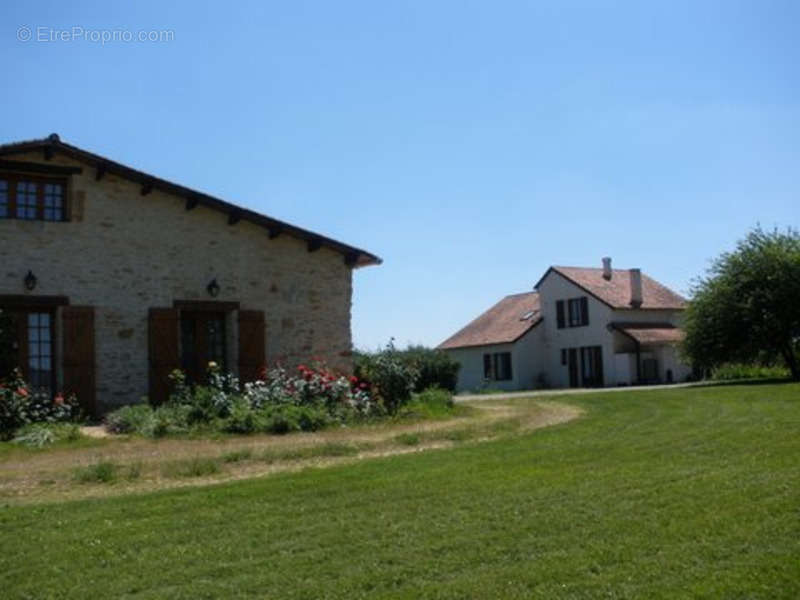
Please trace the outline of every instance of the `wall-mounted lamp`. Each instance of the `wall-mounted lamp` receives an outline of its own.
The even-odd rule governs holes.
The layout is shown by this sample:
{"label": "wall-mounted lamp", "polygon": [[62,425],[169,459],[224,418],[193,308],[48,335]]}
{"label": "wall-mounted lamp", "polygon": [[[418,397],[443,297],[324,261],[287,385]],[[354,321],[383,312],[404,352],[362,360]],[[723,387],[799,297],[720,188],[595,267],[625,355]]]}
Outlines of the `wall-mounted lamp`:
{"label": "wall-mounted lamp", "polygon": [[220,287],[215,277],[206,287],[208,294],[212,297],[217,297],[220,291]]}
{"label": "wall-mounted lamp", "polygon": [[24,283],[26,290],[30,291],[34,290],[37,284],[37,279],[30,269],[24,279]]}

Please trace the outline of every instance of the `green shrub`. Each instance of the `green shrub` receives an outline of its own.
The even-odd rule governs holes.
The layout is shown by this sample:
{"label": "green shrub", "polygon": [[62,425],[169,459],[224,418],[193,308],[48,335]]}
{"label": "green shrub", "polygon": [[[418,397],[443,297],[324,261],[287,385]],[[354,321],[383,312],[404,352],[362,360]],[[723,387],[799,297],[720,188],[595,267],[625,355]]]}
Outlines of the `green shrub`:
{"label": "green shrub", "polygon": [[440,419],[448,417],[455,413],[456,409],[452,394],[448,391],[435,387],[427,389],[420,393],[413,395],[412,400],[399,411],[397,416],[402,419],[412,418],[413,419]]}
{"label": "green shrub", "polygon": [[153,410],[151,406],[147,404],[138,404],[125,406],[107,414],[104,421],[105,428],[109,433],[122,434],[141,432],[144,428],[145,424],[152,419]]}
{"label": "green shrub", "polygon": [[300,431],[300,422],[301,408],[296,406],[289,405],[269,408],[263,410],[263,418],[261,428],[264,433],[283,434],[296,431]]}
{"label": "green shrub", "polygon": [[384,349],[374,354],[359,353],[356,357],[355,364],[355,374],[358,379],[368,382],[372,389],[373,394],[380,401],[387,413],[396,414],[399,409],[410,400],[418,375],[416,367],[407,363],[396,349],[392,339]]}
{"label": "green shrub", "polygon": [[320,405],[310,405],[308,406],[297,407],[297,415],[299,427],[303,431],[316,431],[324,428],[331,424],[332,419],[325,407]]}
{"label": "green shrub", "polygon": [[100,461],[100,462],[82,467],[76,468],[74,474],[76,480],[82,483],[112,483],[116,480],[118,472],[118,467],[115,463],[108,461]]}
{"label": "green shrub", "polygon": [[183,405],[165,404],[154,409],[149,418],[143,422],[138,432],[146,437],[157,438],[169,435],[185,433],[189,430],[189,408]]}
{"label": "green shrub", "polygon": [[40,448],[62,441],[69,442],[76,441],[82,437],[79,425],[68,423],[36,423],[26,426],[18,430],[16,436],[12,442],[34,448]]}
{"label": "green shrub", "polygon": [[415,384],[414,392],[420,392],[430,387],[436,387],[453,392],[455,392],[460,364],[443,351],[422,346],[410,346],[404,351],[400,352],[401,359],[416,370],[418,374]]}
{"label": "green shrub", "polygon": [[415,395],[415,400],[425,405],[433,408],[448,409],[452,408],[454,405],[453,395],[450,391],[436,387],[430,387]]}
{"label": "green shrub", "polygon": [[120,434],[136,433],[145,437],[156,438],[174,434],[186,433],[189,428],[189,407],[182,405],[168,403],[154,409],[150,405],[144,404],[125,406],[110,413],[105,418],[105,429],[111,433]]}
{"label": "green shrub", "polygon": [[781,379],[790,377],[790,373],[787,367],[781,366],[771,366],[752,364],[730,363],[718,367],[712,371],[712,379],[717,380],[761,379]]}
{"label": "green shrub", "polygon": [[263,419],[260,412],[255,411],[246,400],[242,398],[238,398],[232,403],[228,417],[222,421],[222,429],[229,433],[249,434],[257,431],[263,427]]}

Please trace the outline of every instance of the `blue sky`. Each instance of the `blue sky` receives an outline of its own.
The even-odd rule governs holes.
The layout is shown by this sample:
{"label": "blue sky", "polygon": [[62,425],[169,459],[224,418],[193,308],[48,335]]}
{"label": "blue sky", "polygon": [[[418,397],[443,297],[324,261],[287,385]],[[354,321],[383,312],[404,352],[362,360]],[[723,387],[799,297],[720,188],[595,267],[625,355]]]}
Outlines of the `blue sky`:
{"label": "blue sky", "polygon": [[[711,258],[728,249],[757,222],[768,227],[798,226],[800,191],[800,4],[793,2],[424,2],[19,2],[0,5],[0,47],[4,68],[0,141],[10,141],[60,133],[62,139],[136,167],[365,248],[385,258],[384,265],[355,271],[353,339],[360,348],[374,348],[394,336],[398,343],[437,344],[505,294],[529,290],[550,264],[597,266],[606,254],[621,268],[638,267],[684,294]],[[77,27],[87,32],[171,30],[175,39],[167,42],[93,42],[89,39],[36,42],[36,37]],[[16,38],[20,27],[29,27],[35,38],[24,43]]]}

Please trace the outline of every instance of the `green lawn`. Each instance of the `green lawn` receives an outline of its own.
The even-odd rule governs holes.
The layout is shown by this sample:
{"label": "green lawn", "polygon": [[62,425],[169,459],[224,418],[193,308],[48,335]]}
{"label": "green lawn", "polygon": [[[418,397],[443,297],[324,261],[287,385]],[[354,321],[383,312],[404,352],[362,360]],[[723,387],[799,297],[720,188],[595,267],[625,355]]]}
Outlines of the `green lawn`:
{"label": "green lawn", "polygon": [[569,423],[482,444],[467,442],[453,449],[426,452],[209,487],[59,504],[0,508],[0,594],[4,598],[339,598],[378,597],[407,598],[800,598],[800,384],[727,386],[559,397],[559,401],[582,406],[585,416]]}

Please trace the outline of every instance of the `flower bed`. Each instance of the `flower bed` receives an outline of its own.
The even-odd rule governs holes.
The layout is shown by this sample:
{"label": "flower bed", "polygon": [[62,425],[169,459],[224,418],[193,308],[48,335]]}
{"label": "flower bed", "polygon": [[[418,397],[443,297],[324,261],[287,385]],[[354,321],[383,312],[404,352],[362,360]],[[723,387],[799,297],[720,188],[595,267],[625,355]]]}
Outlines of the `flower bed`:
{"label": "flower bed", "polygon": [[209,363],[207,385],[189,385],[183,372],[178,369],[171,374],[173,389],[168,403],[155,408],[145,405],[124,407],[107,415],[105,428],[112,433],[137,433],[151,437],[188,432],[194,430],[220,431],[230,433],[281,433],[316,430],[333,424],[343,424],[366,419],[385,412],[381,404],[373,400],[370,385],[353,377],[336,374],[321,364],[311,366],[301,365],[292,372],[280,367],[264,372],[261,380],[242,385],[234,375],[223,373],[215,363]]}
{"label": "flower bed", "polygon": [[77,401],[74,396],[66,397],[62,394],[58,394],[52,399],[49,392],[42,390],[36,390],[24,381],[19,370],[15,369],[9,378],[0,383],[0,439],[11,439],[18,430],[28,425],[36,423],[52,423],[68,421],[77,416]]}

